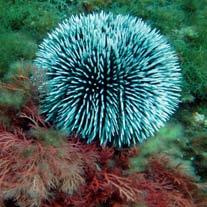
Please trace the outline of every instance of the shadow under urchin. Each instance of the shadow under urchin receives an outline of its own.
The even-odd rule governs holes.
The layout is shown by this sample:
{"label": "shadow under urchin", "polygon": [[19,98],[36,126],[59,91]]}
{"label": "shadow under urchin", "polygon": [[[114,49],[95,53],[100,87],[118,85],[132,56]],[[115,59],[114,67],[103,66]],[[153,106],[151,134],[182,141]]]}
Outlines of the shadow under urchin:
{"label": "shadow under urchin", "polygon": [[41,113],[45,115],[47,121],[51,121],[57,128],[70,134],[77,133],[89,143],[98,137],[102,146],[111,143],[117,147],[136,145],[152,135],[165,123],[178,106],[180,94],[181,74],[177,57],[174,51],[170,46],[165,38],[156,29],[152,29],[139,18],[126,15],[117,15],[102,12],[85,15],[72,16],[61,23],[44,39],[42,44],[40,44],[36,59],[34,63],[40,73],[44,74],[44,78],[42,82],[38,87],[40,94],[40,103]]}

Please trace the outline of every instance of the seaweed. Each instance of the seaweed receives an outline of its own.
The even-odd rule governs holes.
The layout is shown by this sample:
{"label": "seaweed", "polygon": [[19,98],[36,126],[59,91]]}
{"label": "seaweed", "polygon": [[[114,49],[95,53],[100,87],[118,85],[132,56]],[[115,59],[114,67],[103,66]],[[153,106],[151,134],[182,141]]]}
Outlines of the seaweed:
{"label": "seaweed", "polygon": [[[93,0],[86,1],[30,0],[0,0],[0,47],[1,55],[0,60],[1,92],[0,107],[0,169],[4,168],[0,172],[0,206],[30,206],[35,203],[42,207],[92,206],[117,207],[135,206],[156,207],[189,206],[203,207],[207,206],[206,195],[206,144],[206,132],[200,124],[193,125],[194,113],[205,114],[207,85],[206,62],[206,30],[207,26],[206,15],[206,0],[197,1],[181,0],[170,1],[164,0],[155,1],[149,0],[138,1],[132,0],[97,1]],[[25,69],[34,57],[37,45],[44,36],[59,22],[66,17],[76,13],[99,11],[101,10],[110,11],[114,13],[130,14],[141,17],[151,25],[160,29],[168,38],[178,53],[183,71],[183,96],[182,101],[184,110],[178,111],[184,130],[177,125],[169,126],[158,134],[151,143],[143,144],[131,150],[125,149],[118,150],[108,147],[102,148],[95,142],[89,145],[80,140],[77,136],[68,137],[57,131],[39,115],[37,93],[24,73],[15,77],[21,66]],[[53,172],[67,174],[73,161],[69,162],[74,154],[77,158],[75,162],[78,167],[71,170],[80,178],[71,188],[63,188],[63,184],[56,173],[57,185],[50,188],[47,184],[51,177],[48,168]],[[56,163],[65,165],[65,169],[49,165],[48,160],[53,159]],[[195,175],[190,176],[186,168],[186,163],[195,171]],[[31,189],[34,180],[39,183],[38,188]],[[36,162],[32,168],[27,162]],[[201,110],[200,102],[204,103],[204,109]],[[45,165],[41,165],[39,160],[46,161]],[[34,175],[35,169],[40,171]],[[38,153],[43,157],[38,158]],[[28,172],[29,166],[32,171]],[[162,151],[162,155],[157,154]]]}
{"label": "seaweed", "polygon": [[[145,165],[142,169],[131,171],[132,166],[131,159],[140,156],[141,151],[140,148],[122,149],[117,149],[113,147],[101,147],[98,141],[91,144],[87,144],[75,135],[68,137],[63,133],[56,130],[48,123],[44,119],[38,112],[38,100],[35,88],[27,77],[19,74],[13,83],[8,83],[4,85],[7,89],[14,93],[18,90],[24,91],[25,96],[25,100],[18,109],[11,105],[0,104],[1,113],[10,118],[10,122],[8,126],[1,122],[0,128],[0,196],[2,205],[7,206],[37,206],[41,207],[54,206],[61,206],[65,207],[74,206],[85,206],[89,207],[102,206],[116,207],[121,206],[131,206],[166,207],[176,206],[203,207],[207,204],[206,195],[201,184],[197,183],[195,179],[186,174],[181,164],[173,164],[173,161],[166,155],[161,155],[156,152],[152,153],[145,161]],[[28,84],[24,83],[28,80]]]}
{"label": "seaweed", "polygon": [[183,70],[183,100],[187,97],[192,96],[196,99],[206,100],[207,79],[206,64],[205,56],[207,48],[206,35],[207,31],[206,10],[207,7],[206,0],[197,1],[183,0],[168,1],[164,0],[155,1],[151,0],[136,1],[122,0],[107,1],[97,0],[83,0],[79,1],[53,0],[10,0],[6,1],[0,0],[0,16],[1,24],[0,29],[1,33],[0,38],[0,49],[2,55],[0,59],[0,65],[1,77],[7,74],[9,66],[20,59],[29,60],[33,59],[36,45],[47,33],[66,17],[72,14],[91,12],[103,10],[115,13],[128,14],[134,15],[142,18],[154,27],[160,29],[162,33],[166,35],[178,53]]}

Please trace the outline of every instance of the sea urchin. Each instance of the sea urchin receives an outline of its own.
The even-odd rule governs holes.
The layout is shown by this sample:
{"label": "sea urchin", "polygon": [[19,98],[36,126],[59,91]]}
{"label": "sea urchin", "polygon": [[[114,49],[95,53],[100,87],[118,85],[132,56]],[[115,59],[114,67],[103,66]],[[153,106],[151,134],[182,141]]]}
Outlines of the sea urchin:
{"label": "sea urchin", "polygon": [[171,48],[166,39],[156,30],[151,28],[139,18],[102,12],[85,15],[72,16],[64,21],[53,31],[47,37],[40,46],[35,63],[36,67],[45,74],[45,79],[39,87],[42,113],[46,116],[47,121],[52,121],[57,128],[65,131],[69,134],[76,133],[87,140],[89,143],[96,138],[100,139],[100,144],[104,145],[110,143],[120,147],[124,145],[129,146],[141,142],[158,130],[175,110],[179,101],[181,76],[177,58],[175,53]]}

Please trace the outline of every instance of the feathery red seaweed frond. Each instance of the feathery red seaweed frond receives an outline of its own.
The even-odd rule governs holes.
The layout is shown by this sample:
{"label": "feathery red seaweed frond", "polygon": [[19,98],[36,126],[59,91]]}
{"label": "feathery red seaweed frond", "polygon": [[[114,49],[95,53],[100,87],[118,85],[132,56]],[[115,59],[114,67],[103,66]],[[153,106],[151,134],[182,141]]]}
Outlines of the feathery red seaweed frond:
{"label": "feathery red seaweed frond", "polygon": [[[130,157],[139,156],[139,151],[137,148],[127,149],[116,149],[112,147],[101,147],[98,142],[87,144],[75,135],[67,138],[60,132],[52,128],[51,123],[46,123],[43,117],[38,114],[38,100],[34,99],[32,86],[30,87],[31,95],[27,91],[24,101],[20,107],[16,108],[12,105],[0,103],[0,116],[9,117],[9,124],[6,124],[5,120],[0,120],[0,205],[8,207],[12,205],[20,207],[88,207],[106,206],[111,207],[135,207],[136,205],[150,207],[203,207],[207,206],[207,200],[203,190],[195,181],[195,180],[184,173],[180,165],[175,166],[171,164],[171,160],[165,156],[153,156],[146,164],[146,168],[141,172],[130,172]],[[27,90],[21,84],[17,84],[7,87],[4,85],[8,90],[15,92],[19,86],[23,91]],[[23,78],[24,81],[29,80]]]}

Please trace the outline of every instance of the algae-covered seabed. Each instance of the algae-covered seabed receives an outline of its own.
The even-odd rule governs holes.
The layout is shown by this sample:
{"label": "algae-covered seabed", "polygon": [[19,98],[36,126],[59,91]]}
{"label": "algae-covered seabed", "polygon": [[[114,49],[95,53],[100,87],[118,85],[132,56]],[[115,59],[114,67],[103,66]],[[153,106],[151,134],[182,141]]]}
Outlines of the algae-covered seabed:
{"label": "algae-covered seabed", "polygon": [[[142,168],[148,155],[161,152],[169,154],[175,163],[183,163],[188,172],[199,180],[203,182],[207,181],[207,96],[207,0],[140,0],[36,0],[0,0],[0,77],[2,82],[10,82],[20,68],[28,68],[34,58],[38,45],[46,35],[50,31],[62,20],[66,17],[83,12],[87,13],[100,10],[111,11],[114,13],[129,14],[140,17],[152,26],[159,29],[163,35],[165,35],[177,52],[179,58],[183,76],[182,85],[182,101],[176,113],[166,125],[156,136],[145,143],[141,147],[141,155],[131,161],[136,170]],[[15,97],[8,94],[4,91],[0,91],[0,103],[7,104],[21,104],[21,96]]]}

